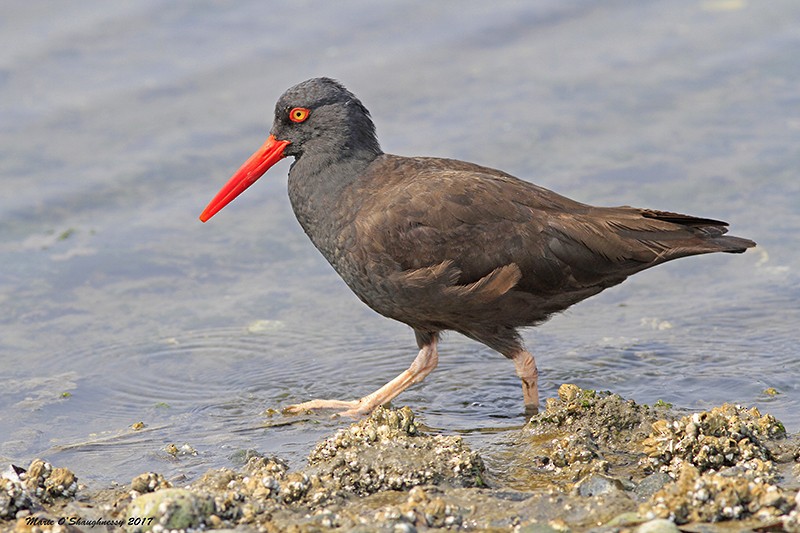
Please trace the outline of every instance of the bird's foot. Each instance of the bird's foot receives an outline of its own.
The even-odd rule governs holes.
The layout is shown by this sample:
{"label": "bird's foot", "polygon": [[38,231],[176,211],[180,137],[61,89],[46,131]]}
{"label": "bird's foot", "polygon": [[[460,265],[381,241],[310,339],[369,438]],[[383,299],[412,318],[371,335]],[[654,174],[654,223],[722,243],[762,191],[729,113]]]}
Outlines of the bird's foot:
{"label": "bird's foot", "polygon": [[427,339],[427,344],[423,345],[411,366],[389,382],[374,392],[358,400],[352,401],[328,400],[313,400],[299,404],[289,406],[284,409],[285,414],[297,414],[319,409],[345,409],[333,416],[341,416],[356,417],[370,413],[379,406],[387,404],[408,387],[423,380],[437,365],[438,359],[436,348],[438,337],[434,335]]}
{"label": "bird's foot", "polygon": [[316,399],[298,404],[290,405],[283,409],[284,414],[299,414],[322,409],[345,409],[332,416],[342,416],[357,417],[371,412],[376,406],[372,406],[367,404],[361,400],[349,401]]}
{"label": "bird's foot", "polygon": [[539,414],[539,407],[538,403],[534,403],[536,404],[525,404],[524,412],[526,417],[531,417]]}

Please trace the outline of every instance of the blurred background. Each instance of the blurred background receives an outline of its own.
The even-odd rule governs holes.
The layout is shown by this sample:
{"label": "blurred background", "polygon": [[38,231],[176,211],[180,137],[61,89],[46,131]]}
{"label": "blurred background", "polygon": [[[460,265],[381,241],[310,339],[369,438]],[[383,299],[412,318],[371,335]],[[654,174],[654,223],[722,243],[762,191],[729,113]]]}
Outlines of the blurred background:
{"label": "blurred background", "polygon": [[[800,60],[800,2],[734,0],[470,2],[174,2],[147,0],[131,3],[5,1],[0,22],[0,462],[25,465],[36,456],[69,468],[89,484],[125,483],[147,469],[190,480],[210,467],[235,466],[247,448],[277,454],[297,465],[317,440],[347,422],[318,417],[284,417],[269,410],[316,397],[359,398],[406,368],[417,352],[411,330],[373,313],[354,297],[302,233],[286,197],[286,160],[206,225],[196,217],[219,188],[268,135],[274,103],[286,88],[311,76],[329,76],[341,80],[371,110],[385,152],[458,158],[504,170],[589,204],[652,207],[730,221],[733,234],[754,239],[760,246],[740,257],[723,254],[681,260],[638,275],[524,335],[539,364],[543,398],[554,396],[560,383],[616,392],[641,404],[662,400],[691,411],[730,402],[756,406],[782,420],[790,431],[800,431],[800,275]],[[520,385],[509,360],[453,333],[441,345],[441,367],[425,381],[400,397],[435,431],[460,433],[485,455],[523,421]],[[167,444],[190,445],[176,457],[165,452]]]}

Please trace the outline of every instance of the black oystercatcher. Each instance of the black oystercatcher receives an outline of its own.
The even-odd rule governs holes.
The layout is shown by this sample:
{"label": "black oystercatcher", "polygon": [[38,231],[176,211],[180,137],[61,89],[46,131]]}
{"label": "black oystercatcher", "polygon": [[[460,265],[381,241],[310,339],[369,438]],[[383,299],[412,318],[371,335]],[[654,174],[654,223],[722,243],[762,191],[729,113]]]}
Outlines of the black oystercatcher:
{"label": "black oystercatcher", "polygon": [[272,129],[266,143],[241,167],[205,209],[199,219],[207,221],[283,157],[294,156],[288,179],[289,196],[296,216],[308,236],[355,294],[375,311],[413,327],[420,351],[410,367],[378,390],[356,401],[314,400],[288,407],[289,413],[322,408],[342,409],[345,415],[366,414],[422,380],[438,365],[437,344],[440,332],[451,329],[484,344],[512,360],[521,379],[525,406],[530,412],[538,409],[538,373],[534,358],[524,347],[517,329],[541,323],[553,314],[625,280],[628,276],[676,258],[714,252],[740,253],[756,244],[750,240],[726,235],[726,222],[663,211],[625,207],[595,207],[575,201],[497,170],[458,160],[383,154],[369,113],[359,99],[332,78],[313,78],[288,89],[277,101]]}

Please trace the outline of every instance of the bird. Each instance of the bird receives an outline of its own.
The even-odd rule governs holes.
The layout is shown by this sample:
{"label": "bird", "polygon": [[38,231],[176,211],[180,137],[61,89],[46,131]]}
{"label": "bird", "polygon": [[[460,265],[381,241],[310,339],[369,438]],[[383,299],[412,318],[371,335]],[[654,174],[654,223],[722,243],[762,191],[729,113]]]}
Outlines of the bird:
{"label": "bird", "polygon": [[286,407],[283,412],[297,414],[323,409],[338,410],[335,415],[357,416],[367,414],[427,377],[437,366],[440,334],[452,330],[483,344],[511,360],[520,379],[525,413],[536,413],[539,408],[538,370],[534,356],[525,346],[519,330],[541,324],[556,313],[622,282],[633,274],[681,257],[717,252],[740,253],[757,244],[753,240],[727,235],[727,222],[659,210],[630,207],[595,207],[566,197],[496,169],[454,159],[392,155],[382,151],[370,113],[361,101],[337,80],[321,77],[306,80],[286,90],[275,104],[273,123],[267,141],[237,170],[199,216],[204,223],[256,181],[281,158],[294,157],[288,175],[288,194],[294,213],[307,236],[357,297],[376,312],[412,327],[419,351],[409,368],[377,390],[356,400],[314,399]]}

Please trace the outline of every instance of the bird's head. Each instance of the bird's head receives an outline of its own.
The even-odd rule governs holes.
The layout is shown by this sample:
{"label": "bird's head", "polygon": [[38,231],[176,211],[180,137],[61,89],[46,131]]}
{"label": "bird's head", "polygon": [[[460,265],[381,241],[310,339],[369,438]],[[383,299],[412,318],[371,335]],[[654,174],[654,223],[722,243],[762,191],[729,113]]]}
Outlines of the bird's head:
{"label": "bird's head", "polygon": [[240,168],[209,204],[200,216],[200,220],[205,222],[261,177],[268,169],[281,159],[288,156],[295,157],[297,161],[304,157],[317,160],[317,164],[329,164],[339,159],[350,157],[360,157],[373,158],[381,153],[374,126],[368,111],[356,97],[338,82],[329,78],[314,78],[292,86],[276,102],[274,119],[269,138]]}

